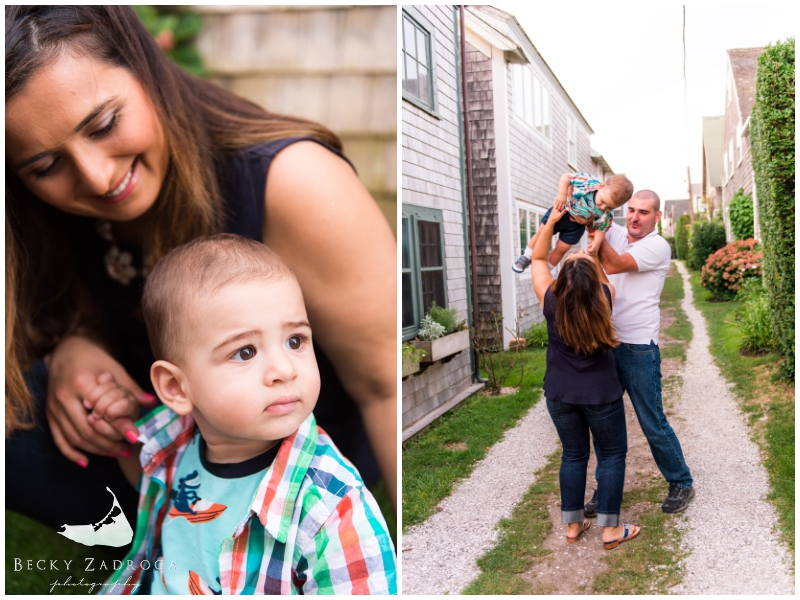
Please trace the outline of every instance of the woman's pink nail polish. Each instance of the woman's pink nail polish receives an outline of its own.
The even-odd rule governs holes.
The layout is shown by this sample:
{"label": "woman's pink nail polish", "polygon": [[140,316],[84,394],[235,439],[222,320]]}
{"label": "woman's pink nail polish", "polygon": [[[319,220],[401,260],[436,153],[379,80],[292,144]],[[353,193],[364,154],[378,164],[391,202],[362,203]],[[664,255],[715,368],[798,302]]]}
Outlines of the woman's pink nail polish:
{"label": "woman's pink nail polish", "polygon": [[156,400],[156,396],[153,395],[145,392],[142,392],[142,396],[146,399],[151,401],[155,401]]}
{"label": "woman's pink nail polish", "polygon": [[86,461],[81,460],[77,460],[76,463],[83,468],[87,468],[88,464]]}
{"label": "woman's pink nail polish", "polygon": [[137,435],[134,431],[130,430],[129,431],[125,433],[125,437],[130,443],[134,444],[138,442],[138,437]]}
{"label": "woman's pink nail polish", "polygon": [[124,450],[119,453],[119,457],[126,458],[130,457],[131,455],[131,453],[128,449]]}

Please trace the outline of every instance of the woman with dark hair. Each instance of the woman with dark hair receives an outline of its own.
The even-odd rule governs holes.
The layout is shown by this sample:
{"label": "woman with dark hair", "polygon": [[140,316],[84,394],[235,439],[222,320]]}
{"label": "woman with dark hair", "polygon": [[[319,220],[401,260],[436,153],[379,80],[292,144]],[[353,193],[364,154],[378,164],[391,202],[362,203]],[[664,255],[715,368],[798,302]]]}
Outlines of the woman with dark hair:
{"label": "woman with dark hair", "polygon": [[562,523],[568,523],[566,541],[575,543],[591,524],[584,516],[584,499],[591,433],[594,439],[598,465],[597,473],[598,525],[603,527],[602,537],[604,548],[610,549],[637,536],[641,530],[638,526],[620,523],[619,519],[624,480],[627,445],[626,426],[621,384],[617,377],[612,348],[618,344],[611,320],[614,291],[597,260],[580,251],[567,257],[555,282],[551,274],[548,257],[555,224],[564,216],[564,212],[553,210],[547,223],[543,225],[532,254],[532,276],[534,289],[546,319],[548,331],[547,364],[543,387],[548,409],[561,441],[563,449],[560,477]]}
{"label": "woman with dark hair", "polygon": [[340,140],[325,127],[305,120],[271,113],[215,85],[187,74],[168,60],[130,8],[122,6],[6,6],[6,506],[53,526],[94,522],[108,510],[106,486],[112,488],[130,519],[135,518],[137,493],[122,477],[116,458],[129,456],[137,430],[131,421],[92,421],[83,403],[101,375],[109,373],[146,408],[155,402],[148,375],[152,357],[140,308],[141,292],[149,269],[171,249],[198,236],[218,232],[236,233],[267,244],[288,262],[298,277],[314,331],[323,388],[314,414],[369,485],[381,473],[394,503],[396,475],[396,245],[388,224],[342,152]]}

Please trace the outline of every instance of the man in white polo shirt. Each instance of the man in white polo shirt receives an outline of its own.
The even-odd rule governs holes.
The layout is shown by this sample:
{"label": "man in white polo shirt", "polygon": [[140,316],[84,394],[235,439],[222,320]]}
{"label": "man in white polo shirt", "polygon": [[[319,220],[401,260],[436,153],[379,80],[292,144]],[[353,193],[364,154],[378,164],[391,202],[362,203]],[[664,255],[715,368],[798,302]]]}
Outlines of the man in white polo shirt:
{"label": "man in white polo shirt", "polygon": [[659,196],[650,190],[642,190],[633,195],[629,202],[626,217],[627,229],[614,224],[608,231],[599,252],[600,259],[610,281],[616,287],[616,299],[612,317],[621,343],[614,351],[617,370],[622,386],[628,393],[656,463],[669,485],[669,493],[661,507],[665,513],[683,512],[694,495],[693,481],[678,440],[663,411],[661,388],[661,363],[658,341],[660,318],[659,300],[670,263],[671,252],[668,243],[655,232],[656,224],[661,217]]}

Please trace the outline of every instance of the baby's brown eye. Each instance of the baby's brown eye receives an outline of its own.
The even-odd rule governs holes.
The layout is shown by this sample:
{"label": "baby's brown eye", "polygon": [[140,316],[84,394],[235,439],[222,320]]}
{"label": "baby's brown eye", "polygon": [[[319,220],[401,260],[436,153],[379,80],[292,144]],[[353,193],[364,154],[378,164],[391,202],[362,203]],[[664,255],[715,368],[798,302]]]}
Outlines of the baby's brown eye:
{"label": "baby's brown eye", "polygon": [[252,346],[245,346],[233,354],[232,359],[240,361],[247,361],[252,359],[256,354],[256,349]]}
{"label": "baby's brown eye", "polygon": [[302,339],[298,336],[293,336],[288,339],[286,344],[288,348],[295,350],[299,349],[302,345]]}

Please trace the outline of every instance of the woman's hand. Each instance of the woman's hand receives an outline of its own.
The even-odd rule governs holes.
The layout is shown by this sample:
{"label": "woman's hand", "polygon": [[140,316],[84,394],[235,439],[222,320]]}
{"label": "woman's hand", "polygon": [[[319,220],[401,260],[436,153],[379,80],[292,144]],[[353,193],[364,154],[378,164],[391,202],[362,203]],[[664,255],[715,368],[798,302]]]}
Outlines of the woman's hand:
{"label": "woman's hand", "polygon": [[104,421],[89,422],[84,400],[98,385],[98,377],[104,373],[109,373],[117,383],[129,390],[137,401],[143,404],[152,404],[156,398],[143,392],[127,373],[124,368],[96,343],[84,337],[74,336],[63,340],[49,357],[48,366],[49,379],[46,403],[46,413],[54,443],[68,459],[84,467],[88,466],[88,457],[78,449],[95,454],[116,456],[130,450],[130,446],[120,440],[129,431],[135,437],[137,433],[131,421],[127,432],[118,432],[108,423]]}
{"label": "woman's hand", "polygon": [[563,208],[559,209],[557,205],[558,203],[558,198],[548,218],[548,222],[552,220],[553,224],[554,224],[562,219],[567,213],[566,209]]}

